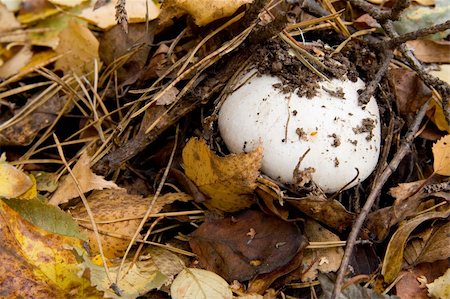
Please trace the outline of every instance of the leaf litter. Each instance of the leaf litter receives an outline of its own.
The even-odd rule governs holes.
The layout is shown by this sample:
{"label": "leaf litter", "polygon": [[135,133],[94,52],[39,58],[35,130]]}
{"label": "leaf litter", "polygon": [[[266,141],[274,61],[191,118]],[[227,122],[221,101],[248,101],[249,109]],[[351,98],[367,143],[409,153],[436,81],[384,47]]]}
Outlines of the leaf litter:
{"label": "leaf litter", "polygon": [[[406,296],[408,286],[442,299],[448,294],[448,218],[450,147],[448,65],[448,4],[444,1],[415,0],[406,9],[402,0],[381,7],[385,1],[369,1],[375,5],[367,7],[356,1],[304,1],[303,5],[290,1],[166,1],[161,5],[153,1],[23,1],[19,7],[0,5],[0,141],[2,157],[0,172],[2,263],[0,290],[9,297],[27,296],[65,298],[73,295],[85,298],[135,298],[139,296],[185,298],[251,298],[318,298],[393,298]],[[375,95],[381,112],[383,142],[379,165],[368,180],[349,190],[327,195],[309,184],[291,187],[261,174],[262,148],[241,155],[229,154],[214,124],[220,104],[235,87],[239,71],[253,64],[258,66],[260,72],[285,78],[281,88],[288,92],[301,80],[303,92],[313,92],[319,78],[341,77],[346,71],[350,77],[363,77],[368,85],[361,97]],[[61,165],[58,148],[63,147],[77,184]],[[94,219],[100,232],[96,236],[90,219]],[[103,255],[98,251],[98,240],[103,245]],[[56,146],[52,133],[62,141]],[[373,267],[381,260],[382,268]],[[413,52],[418,60],[409,59]]]}

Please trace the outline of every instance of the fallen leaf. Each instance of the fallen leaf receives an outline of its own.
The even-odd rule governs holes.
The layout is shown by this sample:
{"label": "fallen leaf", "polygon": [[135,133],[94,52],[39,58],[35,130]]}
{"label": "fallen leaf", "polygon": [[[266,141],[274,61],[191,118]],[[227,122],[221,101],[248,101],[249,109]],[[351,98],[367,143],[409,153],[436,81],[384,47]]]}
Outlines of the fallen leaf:
{"label": "fallen leaf", "polygon": [[65,74],[73,72],[79,76],[93,75],[91,73],[94,69],[94,60],[99,60],[99,56],[98,51],[99,47],[99,43],[93,33],[88,29],[86,24],[72,18],[66,28],[60,32],[59,37],[60,40],[58,45],[55,50],[57,54],[63,55],[56,62],[55,67],[62,70]]}
{"label": "fallen leaf", "polygon": [[20,23],[16,18],[13,12],[9,11],[7,8],[8,5],[4,6],[0,4],[0,18],[3,22],[0,22],[0,32],[4,33],[12,30],[20,28]]}
{"label": "fallen leaf", "polygon": [[[236,216],[219,219],[208,219],[195,231],[191,234],[189,242],[194,253],[196,253],[202,266],[218,274],[230,282],[235,279],[241,281],[248,280],[259,274],[267,273],[277,270],[290,262],[304,244],[304,238],[295,224],[280,219],[260,212],[250,210]],[[256,232],[254,238],[246,234],[252,229]]]}
{"label": "fallen leaf", "polygon": [[[353,299],[357,298],[378,299],[397,299],[400,297],[376,293],[374,290],[364,287],[358,284],[352,284],[341,291],[341,294],[336,299]],[[326,299],[331,298],[334,286],[334,282],[325,274],[320,274],[319,279],[321,286],[323,290],[323,294],[318,299]]]}
{"label": "fallen leaf", "polygon": [[[154,289],[159,289],[168,281],[168,277],[163,274],[157,267],[152,259],[147,259],[134,261],[128,260],[124,263],[121,276],[116,285],[121,294],[120,296],[116,294],[111,286],[111,282],[105,272],[104,268],[95,264],[84,254],[80,257],[84,260],[84,265],[88,271],[88,276],[92,284],[98,290],[104,293],[104,298],[129,299],[134,299],[139,297]],[[113,263],[108,261],[113,264],[109,268],[111,280],[116,282],[117,274],[119,269],[120,261]]]}
{"label": "fallen leaf", "polygon": [[215,298],[230,299],[233,297],[232,292],[226,281],[215,273],[200,269],[190,268],[186,268],[180,272],[171,285],[171,297],[174,299],[211,299]]}
{"label": "fallen leaf", "polygon": [[37,46],[49,47],[56,50],[60,40],[59,35],[63,30],[67,28],[69,21],[74,17],[68,14],[57,14],[57,15],[49,17],[39,22],[31,28],[35,31],[29,32],[27,36],[31,44]]}
{"label": "fallen leaf", "polygon": [[57,180],[57,176],[55,173],[51,173],[42,171],[32,171],[31,173],[34,177],[36,180],[36,186],[38,191],[42,191],[53,192],[57,189],[58,185]]}
{"label": "fallen leaf", "polygon": [[446,41],[438,41],[423,39],[413,40],[406,43],[409,48],[413,51],[415,56],[421,61],[427,63],[450,63],[450,42]]}
{"label": "fallen leaf", "polygon": [[57,5],[61,5],[65,6],[72,7],[79,5],[87,0],[47,0],[51,3]]}
{"label": "fallen leaf", "polygon": [[432,264],[428,263],[423,263],[413,267],[413,268],[406,271],[402,271],[398,276],[401,277],[395,286],[396,290],[396,294],[402,299],[429,299],[426,287],[425,289],[422,282],[424,277],[428,283],[443,275],[448,267],[448,261],[440,261]]}
{"label": "fallen leaf", "polygon": [[[91,159],[85,151],[73,168],[72,171],[79,184],[79,186],[83,193],[93,190],[112,189],[122,190],[113,182],[107,181],[101,176],[94,174],[90,168]],[[51,198],[49,203],[53,205],[59,205],[79,196],[78,190],[75,182],[70,174],[65,176],[65,177]]]}
{"label": "fallen leaf", "polygon": [[427,6],[431,6],[435,5],[435,0],[413,0],[413,2],[415,2],[420,5]]}
{"label": "fallen leaf", "polygon": [[[245,4],[251,3],[253,0],[215,0],[211,1],[193,0],[185,1],[187,0],[170,0],[163,2],[162,11],[166,15],[169,11],[172,15],[169,17],[179,16],[185,14],[191,15],[198,26],[204,26],[218,19],[230,16],[236,12],[238,8]],[[165,19],[168,16],[164,16]]]}
{"label": "fallen leaf", "polygon": [[4,152],[0,158],[0,197],[7,198],[15,198],[26,192],[30,188],[32,187],[33,183],[29,176],[24,173],[15,167],[7,163],[5,154]]}
{"label": "fallen leaf", "polygon": [[76,238],[82,240],[86,240],[86,235],[82,234],[80,228],[71,216],[57,207],[44,203],[37,199],[29,200],[10,199],[4,201],[7,205],[16,211],[25,220],[36,226],[41,228],[49,232],[57,234]]}
{"label": "fallen leaf", "polygon": [[417,73],[400,68],[398,68],[389,70],[389,80],[394,92],[399,112],[404,115],[414,115],[419,108],[428,100],[431,98],[432,94],[431,90],[420,78]]}
{"label": "fallen leaf", "polygon": [[23,110],[28,111],[27,115],[20,118],[20,120],[0,131],[0,145],[29,145],[41,130],[51,125],[57,117],[63,110],[65,107],[67,112],[73,107],[72,103],[66,105],[68,98],[66,97],[60,97],[58,93],[51,97],[47,97],[47,101],[42,101],[37,105],[36,100],[41,98],[41,93],[40,93],[30,98],[25,105],[15,112],[15,114],[21,113]]}
{"label": "fallen leaf", "polygon": [[450,257],[450,222],[446,222],[446,223],[434,229],[430,237],[422,244],[420,252],[415,263],[416,264],[426,262],[431,263],[442,259],[446,259]]}
{"label": "fallen leaf", "polygon": [[22,0],[22,2],[17,19],[23,24],[28,24],[33,23],[37,21],[45,19],[53,15],[60,13],[60,9],[57,8],[47,0]]}
{"label": "fallen leaf", "polygon": [[[152,199],[136,195],[127,194],[127,190],[104,190],[93,192],[87,199],[93,215],[97,222],[103,222],[97,225],[100,232],[100,241],[104,244],[108,244],[103,248],[104,255],[108,258],[122,257],[128,246],[130,241],[149,207]],[[86,228],[86,232],[90,242],[91,250],[95,255],[99,252],[95,234],[94,233],[85,207],[81,202],[71,210],[72,215],[77,220],[79,224]],[[192,199],[189,195],[182,193],[169,193],[157,198],[152,210],[152,215],[160,212],[164,205],[169,204],[177,200],[186,201]],[[108,236],[103,234],[109,233]]]}
{"label": "fallen leaf", "polygon": [[431,74],[450,84],[450,64],[442,64],[444,65],[439,65],[439,70],[430,71],[430,75]]}
{"label": "fallen leaf", "polygon": [[[10,294],[16,294],[15,298],[22,298],[27,297],[36,292],[35,286],[42,292],[37,298],[46,298],[46,295],[50,295],[54,298],[66,298],[72,293],[84,298],[101,298],[91,287],[89,281],[79,275],[84,269],[73,249],[85,252],[80,239],[52,233],[31,224],[23,218],[0,199],[0,246],[6,247],[8,265],[2,260],[2,271],[0,271],[0,282],[3,297],[6,290]],[[20,264],[20,271],[10,272],[4,269],[17,269]]]}
{"label": "fallen leaf", "polygon": [[[17,11],[20,7],[20,3],[21,5],[22,0],[0,0],[0,3],[4,4],[8,10],[12,12]],[[1,16],[0,19],[2,19],[3,20]]]}
{"label": "fallen leaf", "polygon": [[13,57],[3,63],[4,64],[0,66],[0,79],[6,79],[18,73],[21,69],[23,67],[31,60],[33,53],[30,46],[28,45],[23,45]]}
{"label": "fallen leaf", "polygon": [[[115,17],[116,12],[115,10],[115,6],[119,0],[114,0],[94,10],[95,1],[91,1],[91,6],[83,10],[79,16],[89,22],[94,24],[103,29],[107,29],[117,24]],[[128,23],[136,23],[145,22],[146,20],[150,21],[158,17],[159,13],[159,9],[157,5],[153,1],[143,0],[136,0],[132,1],[126,1],[125,8],[127,12],[128,18]],[[148,10],[148,20],[146,16]]]}
{"label": "fallen leaf", "polygon": [[427,112],[427,116],[431,119],[438,129],[442,131],[446,131],[450,133],[450,126],[447,122],[443,111],[442,105],[439,104],[437,100],[434,100],[430,102],[429,110]]}
{"label": "fallen leaf", "polygon": [[450,269],[448,269],[444,275],[438,278],[431,283],[426,285],[428,289],[429,294],[434,298],[439,298],[441,299],[450,298]]}
{"label": "fallen leaf", "polygon": [[285,201],[310,217],[320,222],[325,224],[330,227],[339,231],[343,231],[352,224],[355,217],[353,213],[348,212],[342,204],[335,200],[329,200],[316,196],[310,196],[302,198],[290,198],[286,197]]}
{"label": "fallen leaf", "polygon": [[224,157],[218,157],[210,150],[205,141],[191,138],[183,150],[182,156],[185,167],[186,176],[194,182],[204,194],[210,197],[204,204],[210,209],[228,212],[238,211],[248,207],[254,202],[254,196],[253,192],[257,185],[256,180],[258,176],[262,158],[262,148],[260,147],[249,153],[235,154]]}
{"label": "fallen leaf", "polygon": [[[395,28],[399,34],[404,34],[408,32],[416,31],[416,30],[432,26],[437,24],[447,22],[450,9],[450,5],[448,0],[435,0],[435,7],[425,7],[418,5],[411,5],[403,11],[401,15],[399,20],[394,23]],[[427,36],[427,38],[431,39],[440,40],[445,38],[448,34],[449,30]]]}
{"label": "fallen leaf", "polygon": [[450,176],[450,134],[443,137],[433,144],[432,150],[434,159],[433,165],[435,173],[446,176]]}
{"label": "fallen leaf", "polygon": [[[302,262],[302,271],[300,278],[303,281],[311,281],[316,279],[319,271],[322,273],[336,272],[339,268],[344,254],[342,247],[331,247],[329,248],[305,249],[304,256]],[[339,237],[320,225],[318,222],[306,219],[304,226],[305,235],[309,242],[323,242],[340,241]],[[303,269],[309,269],[305,272]]]}
{"label": "fallen leaf", "polygon": [[383,261],[381,273],[384,277],[385,282],[389,283],[395,280],[402,267],[404,249],[407,241],[412,231],[425,221],[438,218],[445,218],[449,216],[450,210],[446,210],[448,211],[436,212],[432,211],[421,214],[407,221],[401,225],[393,235],[387,247],[385,256]]}

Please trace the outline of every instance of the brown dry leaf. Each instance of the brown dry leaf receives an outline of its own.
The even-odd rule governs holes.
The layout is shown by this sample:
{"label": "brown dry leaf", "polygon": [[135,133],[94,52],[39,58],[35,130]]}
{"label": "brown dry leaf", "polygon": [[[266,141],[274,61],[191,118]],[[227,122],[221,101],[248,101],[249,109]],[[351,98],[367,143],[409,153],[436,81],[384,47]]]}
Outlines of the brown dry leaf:
{"label": "brown dry leaf", "polygon": [[421,39],[419,40],[413,40],[406,43],[409,48],[413,51],[415,56],[421,61],[425,63],[450,63],[450,42],[446,41],[438,41]]}
{"label": "brown dry leaf", "polygon": [[36,22],[47,18],[60,12],[62,10],[57,8],[47,0],[22,0],[22,2],[17,19],[23,24],[28,24]]}
{"label": "brown dry leaf", "polygon": [[[249,210],[237,216],[218,219],[208,219],[195,231],[191,235],[189,241],[193,252],[197,254],[201,265],[230,281],[235,279],[241,281],[248,280],[259,274],[272,272],[288,264],[305,245],[304,238],[295,224],[280,219],[260,212]],[[256,234],[252,237],[248,235],[252,228]]]}
{"label": "brown dry leaf", "polygon": [[[344,250],[340,247],[330,247],[332,248],[312,249],[305,249],[304,256],[302,263],[302,269],[309,269],[301,274],[301,281],[311,281],[317,279],[318,271],[325,273],[333,272],[338,270],[344,253]],[[319,242],[340,241],[339,237],[328,230],[315,221],[306,219],[304,228],[305,234],[309,241],[310,242]]]}
{"label": "brown dry leaf", "polygon": [[342,231],[348,227],[352,224],[355,217],[353,213],[348,212],[342,204],[335,200],[329,200],[316,196],[310,196],[302,198],[293,198],[285,199],[286,202],[307,215],[312,218],[320,222],[325,224],[330,227],[339,231]]}
{"label": "brown dry leaf", "polygon": [[[116,12],[115,10],[115,6],[119,0],[114,0],[94,10],[95,1],[91,1],[91,6],[83,10],[79,16],[89,22],[94,24],[103,29],[107,29],[117,24],[115,17]],[[154,1],[142,0],[134,0],[132,1],[126,1],[125,8],[127,12],[128,18],[128,23],[139,23],[147,21],[146,14],[148,10],[148,22],[158,17],[159,13],[159,9]]]}
{"label": "brown dry leaf", "polygon": [[163,2],[161,19],[171,18],[185,14],[191,15],[198,26],[204,26],[214,21],[234,14],[238,8],[245,4],[253,2],[252,0],[214,0],[210,1],[194,0],[169,0]]}
{"label": "brown dry leaf", "polygon": [[[122,257],[129,244],[130,240],[134,234],[150,205],[152,199],[136,195],[127,194],[126,190],[105,190],[93,192],[87,199],[95,220],[103,223],[98,225],[99,233],[109,233],[110,235],[101,234],[101,243],[107,245],[104,248],[104,255],[108,258]],[[92,251],[95,254],[99,253],[95,235],[93,232],[85,206],[80,202],[71,212],[73,217],[77,219],[78,223],[87,229],[87,234],[89,238]],[[185,201],[192,199],[189,195],[182,193],[170,193],[159,197],[155,203],[151,214],[158,213],[166,205],[171,203],[176,200]]]}
{"label": "brown dry leaf", "polygon": [[404,249],[407,241],[412,231],[425,221],[438,218],[446,218],[450,215],[450,211],[448,208],[446,211],[438,212],[433,211],[424,213],[409,220],[402,224],[393,235],[387,247],[385,256],[383,261],[381,273],[384,277],[385,283],[390,283],[396,279],[398,275],[402,268],[403,258],[404,254]]}
{"label": "brown dry leaf", "polygon": [[389,70],[389,78],[390,84],[393,88],[396,99],[397,105],[401,114],[405,115],[408,114],[415,114],[418,109],[422,106],[422,104],[430,98],[432,94],[431,91],[419,77],[415,72],[414,72],[399,68]]}
{"label": "brown dry leaf", "polygon": [[249,153],[243,154],[231,155],[224,157],[219,157],[211,151],[204,140],[199,140],[195,138],[191,138],[183,150],[182,156],[185,167],[186,176],[194,182],[204,194],[210,197],[205,203],[210,209],[228,212],[238,211],[248,207],[254,202],[254,196],[253,192],[257,185],[256,180],[258,176],[262,158],[262,148],[260,147]]}
{"label": "brown dry leaf", "polygon": [[57,5],[61,5],[70,7],[74,7],[88,0],[47,0],[51,3]]}
{"label": "brown dry leaf", "polygon": [[413,2],[415,2],[420,5],[425,6],[432,6],[436,4],[436,0],[413,0]]}
{"label": "brown dry leaf", "polygon": [[94,70],[94,60],[99,60],[99,56],[98,51],[99,47],[99,43],[93,33],[88,29],[86,24],[75,19],[71,19],[68,24],[68,25],[59,35],[60,42],[55,50],[57,54],[63,55],[56,62],[55,67],[62,70],[65,74],[73,72],[79,76],[88,75]]}
{"label": "brown dry leaf", "polygon": [[415,264],[426,262],[431,263],[442,259],[446,259],[450,257],[450,222],[446,222],[446,223],[434,229],[430,237],[421,244],[422,246],[420,253],[415,262]]}
{"label": "brown dry leaf", "polygon": [[0,158],[0,198],[14,198],[18,197],[24,193],[34,185],[30,177],[15,167],[7,163],[4,152]]}
{"label": "brown dry leaf", "polygon": [[450,176],[450,134],[445,136],[440,139],[433,145],[432,149],[434,160],[433,166],[434,168],[434,172],[438,174],[446,176]]}
{"label": "brown dry leaf", "polygon": [[[121,190],[122,188],[118,187],[114,182],[107,181],[101,176],[94,174],[90,168],[91,159],[85,151],[73,168],[72,171],[79,184],[79,186],[83,193],[88,192],[92,190],[113,189]],[[79,196],[78,190],[75,182],[70,174],[65,176],[65,177],[51,198],[49,203],[53,205],[59,205]]]}

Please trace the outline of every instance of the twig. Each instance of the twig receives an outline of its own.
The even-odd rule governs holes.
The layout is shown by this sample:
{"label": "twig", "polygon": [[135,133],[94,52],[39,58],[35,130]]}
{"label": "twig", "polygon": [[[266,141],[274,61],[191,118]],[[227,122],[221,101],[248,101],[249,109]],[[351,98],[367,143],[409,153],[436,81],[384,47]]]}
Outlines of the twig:
{"label": "twig", "polygon": [[361,228],[371,208],[382,188],[391,175],[397,168],[399,164],[410,150],[413,141],[428,107],[429,101],[428,101],[422,105],[401,146],[387,167],[383,171],[374,187],[368,197],[366,202],[356,220],[354,224],[347,240],[347,244],[341,264],[338,273],[336,281],[331,298],[333,299],[338,298],[343,284],[345,275],[350,259],[352,252]]}
{"label": "twig", "polygon": [[393,51],[391,50],[386,50],[384,54],[383,60],[382,64],[375,75],[375,76],[366,87],[364,91],[360,94],[359,99],[359,104],[361,105],[365,105],[369,102],[379,83],[384,75],[387,71],[390,63],[393,57]]}
{"label": "twig", "polygon": [[410,0],[400,0],[396,1],[392,9],[381,9],[378,7],[363,0],[349,0],[353,5],[357,6],[366,12],[379,21],[390,20],[394,21],[398,19],[402,11],[410,5]]}
{"label": "twig", "polygon": [[413,40],[432,34],[444,31],[450,29],[450,20],[446,21],[446,22],[411,32],[399,36],[393,37],[389,40],[385,41],[379,41],[376,45],[381,47],[385,47],[390,49],[394,49],[404,43],[408,41]]}

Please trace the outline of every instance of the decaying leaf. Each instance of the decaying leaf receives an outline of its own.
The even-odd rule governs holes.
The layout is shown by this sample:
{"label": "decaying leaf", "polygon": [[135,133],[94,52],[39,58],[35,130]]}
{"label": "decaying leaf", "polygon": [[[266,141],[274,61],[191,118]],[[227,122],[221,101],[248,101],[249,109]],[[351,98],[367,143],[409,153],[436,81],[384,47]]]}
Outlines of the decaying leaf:
{"label": "decaying leaf", "polygon": [[0,244],[2,255],[7,258],[2,260],[2,271],[0,271],[0,286],[2,290],[2,296],[13,298],[28,297],[32,294],[36,294],[38,298],[59,298],[66,298],[71,293],[86,298],[96,298],[100,297],[90,285],[89,281],[80,276],[84,269],[73,250],[75,248],[81,252],[85,252],[80,239],[51,233],[29,223],[0,199]]}
{"label": "decaying leaf", "polygon": [[[318,272],[325,273],[333,272],[338,270],[341,263],[344,252],[341,247],[332,247],[330,248],[305,249],[304,256],[302,262],[302,269],[309,269],[301,274],[301,281],[311,281],[317,278]],[[318,222],[311,220],[306,220],[304,227],[306,236],[310,242],[321,242],[340,241],[339,237],[320,225]]]}
{"label": "decaying leaf", "polygon": [[30,188],[33,186],[33,183],[29,176],[24,173],[15,167],[9,164],[5,161],[6,157],[4,153],[0,158],[0,198],[15,198],[26,192]]}
{"label": "decaying leaf", "polygon": [[186,175],[198,186],[200,190],[210,198],[204,203],[211,209],[228,212],[238,211],[248,207],[254,202],[254,196],[253,192],[257,185],[256,180],[258,176],[262,158],[262,148],[260,147],[249,153],[231,155],[224,157],[218,157],[210,150],[205,141],[192,138],[186,145],[182,154]]}
{"label": "decaying leaf", "polygon": [[[91,7],[84,9],[79,16],[91,23],[92,23],[103,29],[107,29],[117,24],[115,17],[115,6],[119,0],[114,0],[94,10],[95,1],[91,1]],[[154,1],[140,0],[134,0],[132,1],[126,1],[125,8],[127,12],[128,18],[128,23],[136,23],[145,22],[146,20],[150,21],[158,17],[159,13],[159,9]],[[145,17],[148,11],[148,19]]]}
{"label": "decaying leaf", "polygon": [[448,269],[444,275],[438,278],[431,283],[426,285],[428,289],[429,294],[434,298],[450,298],[450,269]]}
{"label": "decaying leaf", "polygon": [[439,140],[433,145],[432,149],[433,153],[434,161],[433,165],[435,173],[446,176],[450,176],[450,135],[446,135]]}
{"label": "decaying leaf", "polygon": [[[90,168],[91,159],[85,151],[73,168],[72,171],[79,184],[79,186],[83,193],[93,190],[114,189],[120,190],[121,188],[117,186],[114,182],[107,181],[101,176],[95,175]],[[63,180],[51,198],[49,203],[55,205],[59,205],[79,196],[75,181],[69,173]]]}
{"label": "decaying leaf", "polygon": [[407,241],[412,231],[419,225],[425,221],[432,219],[441,218],[447,218],[450,214],[450,210],[439,212],[432,211],[424,213],[409,220],[402,224],[393,235],[388,245],[384,259],[381,272],[384,277],[385,282],[389,283],[395,280],[402,267],[404,249]]}
{"label": "decaying leaf", "polygon": [[[253,2],[250,0],[215,0],[211,1],[193,0],[168,0],[170,1],[165,1],[162,10],[164,14],[169,14],[170,17],[177,16],[184,14],[188,14],[192,16],[197,25],[202,26],[206,25],[214,21],[234,14],[238,8],[245,4]],[[164,16],[165,18],[169,16]]]}
{"label": "decaying leaf", "polygon": [[91,73],[94,69],[94,60],[99,60],[99,56],[98,51],[99,47],[99,43],[93,33],[88,29],[86,24],[78,21],[72,18],[69,22],[67,28],[60,32],[59,37],[60,41],[55,51],[63,56],[56,61],[55,68],[63,70],[64,74],[72,72],[79,76],[93,75]]}
{"label": "decaying leaf", "polygon": [[[108,278],[103,267],[96,265],[85,255],[83,255],[84,265],[89,271],[89,278],[92,284],[98,290],[104,293],[104,298],[129,299],[135,299],[153,289],[161,288],[168,279],[158,268],[152,259],[147,259],[135,261],[128,260],[124,263],[121,274],[122,275],[117,284],[117,289],[121,290],[121,296],[117,295],[111,287],[111,282]],[[119,263],[112,263],[111,260],[109,270],[112,281],[116,280],[119,267]]]}
{"label": "decaying leaf", "polygon": [[406,43],[409,48],[413,50],[415,56],[421,61],[427,63],[450,63],[450,42],[442,41],[438,41],[423,39],[409,41]]}
{"label": "decaying leaf", "polygon": [[0,77],[1,79],[5,79],[10,77],[18,73],[22,67],[23,67],[31,60],[33,53],[31,50],[31,46],[27,45],[23,45],[17,52],[13,57],[3,63],[4,64],[0,66]]}
{"label": "decaying leaf", "polygon": [[200,269],[190,268],[186,268],[178,274],[171,286],[171,297],[174,299],[204,299],[215,298],[230,299],[233,297],[232,292],[226,281],[215,273]]}
{"label": "decaying leaf", "polygon": [[54,4],[56,5],[60,5],[72,7],[76,6],[88,0],[48,0],[49,2]]}
{"label": "decaying leaf", "polygon": [[[107,258],[111,258],[122,257],[129,244],[129,243],[150,205],[152,198],[144,198],[140,196],[127,194],[126,190],[103,190],[93,192],[87,199],[92,212],[96,221],[103,223],[97,225],[101,235],[101,243],[105,244],[103,252]],[[89,238],[91,249],[94,255],[98,253],[98,247],[95,234],[93,233],[92,228],[85,206],[80,202],[71,212],[73,216],[83,227],[88,228],[86,232]],[[152,214],[158,213],[167,204],[174,202],[175,200],[186,201],[192,199],[189,195],[182,193],[168,193],[158,198],[155,203],[152,210]]]}
{"label": "decaying leaf", "polygon": [[342,204],[335,200],[329,200],[316,196],[309,196],[302,198],[293,198],[285,199],[287,203],[293,206],[310,217],[320,222],[325,224],[330,227],[339,231],[342,231],[351,225],[355,217],[353,213],[348,212]]}
{"label": "decaying leaf", "polygon": [[[57,117],[60,112],[61,114],[67,103],[67,97],[60,97],[58,93],[50,97],[44,102],[37,104],[35,99],[40,97],[41,93],[29,99],[25,105],[16,112],[16,114],[24,111],[29,111],[28,115],[20,118],[20,120],[0,131],[0,145],[29,145],[41,130],[51,125]],[[71,109],[73,105],[71,103],[66,106],[67,110]]]}
{"label": "decaying leaf", "polygon": [[190,236],[190,244],[193,251],[197,254],[202,266],[218,274],[230,282],[235,279],[241,281],[248,280],[257,275],[274,271],[290,262],[304,244],[304,238],[295,224],[284,221],[276,217],[259,212],[250,210],[236,216],[219,219],[208,219],[195,231]]}
{"label": "decaying leaf", "polygon": [[[373,290],[362,286],[358,284],[352,284],[341,291],[341,294],[336,298],[341,299],[368,298],[369,299],[400,299],[399,297],[382,294],[379,294]],[[332,292],[333,292],[334,284],[332,280],[324,274],[320,274],[319,279],[321,286],[323,290],[323,294],[318,299],[326,299],[331,298]]]}
{"label": "decaying leaf", "polygon": [[430,236],[420,244],[420,248],[415,247],[418,252],[417,258],[413,263],[417,264],[425,262],[431,263],[442,259],[446,259],[450,257],[450,222],[445,223],[445,224],[438,226],[432,230],[431,236]]}

